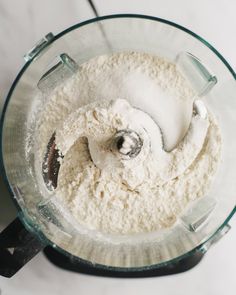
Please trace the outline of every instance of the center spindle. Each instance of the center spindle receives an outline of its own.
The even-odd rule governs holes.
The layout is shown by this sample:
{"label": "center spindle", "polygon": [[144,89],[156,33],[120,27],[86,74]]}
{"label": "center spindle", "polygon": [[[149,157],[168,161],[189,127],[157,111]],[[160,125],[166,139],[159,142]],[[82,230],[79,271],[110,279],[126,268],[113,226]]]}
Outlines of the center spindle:
{"label": "center spindle", "polygon": [[138,133],[132,130],[120,130],[115,134],[114,141],[114,148],[122,155],[129,158],[133,158],[137,156],[140,153],[143,143]]}

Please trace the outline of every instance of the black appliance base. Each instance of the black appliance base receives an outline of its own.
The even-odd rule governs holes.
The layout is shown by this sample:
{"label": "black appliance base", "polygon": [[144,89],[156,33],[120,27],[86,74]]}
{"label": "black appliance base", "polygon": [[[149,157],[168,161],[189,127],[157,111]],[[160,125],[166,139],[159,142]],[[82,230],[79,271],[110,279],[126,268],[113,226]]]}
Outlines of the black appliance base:
{"label": "black appliance base", "polygon": [[51,247],[47,246],[44,250],[44,253],[50,262],[59,267],[63,269],[75,272],[92,275],[99,276],[113,277],[128,278],[134,278],[162,276],[180,273],[184,272],[194,267],[200,262],[204,255],[203,253],[198,252],[189,257],[185,257],[177,262],[170,264],[170,265],[154,269],[148,269],[137,271],[133,270],[126,271],[105,269],[105,268],[97,266],[92,266],[91,264],[81,261],[73,261],[68,257],[59,252]]}

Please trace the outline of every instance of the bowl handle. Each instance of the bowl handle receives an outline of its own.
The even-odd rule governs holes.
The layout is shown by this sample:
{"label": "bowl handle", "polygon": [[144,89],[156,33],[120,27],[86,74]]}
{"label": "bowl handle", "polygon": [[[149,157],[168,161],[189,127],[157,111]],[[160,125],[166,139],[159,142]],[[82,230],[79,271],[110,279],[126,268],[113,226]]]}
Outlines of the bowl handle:
{"label": "bowl handle", "polygon": [[18,217],[0,233],[0,275],[10,278],[31,259],[39,252],[45,247],[45,244],[33,233],[27,230],[23,224]]}

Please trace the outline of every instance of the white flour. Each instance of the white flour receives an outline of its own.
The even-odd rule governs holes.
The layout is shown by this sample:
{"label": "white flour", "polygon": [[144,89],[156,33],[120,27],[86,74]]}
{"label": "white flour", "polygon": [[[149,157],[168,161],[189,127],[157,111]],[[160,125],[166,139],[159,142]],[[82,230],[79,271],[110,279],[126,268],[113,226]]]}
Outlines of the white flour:
{"label": "white flour", "polygon": [[[103,56],[93,59],[81,66],[79,72],[64,84],[57,88],[47,99],[46,106],[40,117],[38,128],[37,152],[41,161],[44,157],[47,144],[52,134],[56,131],[56,143],[64,157],[59,171],[57,187],[54,192],[80,224],[86,227],[108,233],[130,233],[147,232],[169,227],[173,224],[184,209],[191,201],[206,194],[220,158],[221,139],[218,128],[211,113],[205,114],[205,108],[199,101],[195,103],[195,113],[192,112],[194,93],[173,64],[160,58],[140,53],[121,53],[108,56]],[[118,131],[128,129],[136,132],[142,140],[141,152],[135,158],[127,159],[112,149],[111,140]],[[122,147],[125,152],[131,143],[128,138]]]}

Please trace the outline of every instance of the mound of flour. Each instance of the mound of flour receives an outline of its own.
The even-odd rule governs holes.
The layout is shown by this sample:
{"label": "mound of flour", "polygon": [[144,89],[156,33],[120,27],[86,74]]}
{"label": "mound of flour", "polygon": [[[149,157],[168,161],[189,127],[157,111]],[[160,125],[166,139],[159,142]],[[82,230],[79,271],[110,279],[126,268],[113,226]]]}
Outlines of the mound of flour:
{"label": "mound of flour", "polygon": [[[64,155],[59,172],[57,188],[53,192],[58,200],[67,208],[78,222],[88,228],[107,233],[121,233],[126,234],[133,233],[148,232],[169,227],[175,223],[181,213],[190,202],[206,194],[217,168],[220,157],[221,141],[220,132],[213,116],[210,112],[207,119],[195,119],[200,116],[192,116],[194,92],[179,72],[174,64],[161,58],[141,53],[119,53],[108,56],[101,56],[93,59],[82,65],[77,74],[55,89],[51,95],[47,97],[44,109],[39,115],[38,134],[36,141],[38,159],[43,160],[47,145],[52,135],[56,130],[56,142],[58,147]],[[113,108],[110,102],[118,99],[129,101],[131,109],[139,109],[145,112],[157,125],[161,132],[157,133],[149,136],[150,142],[146,146],[155,146],[153,150],[144,149],[136,159],[127,161],[120,160],[121,165],[110,166],[104,168],[97,165],[92,161],[89,145],[91,139],[99,142],[100,146],[104,148],[103,144],[119,130],[130,128],[140,131],[143,121],[126,114],[126,110],[121,111]],[[166,156],[168,163],[166,171],[163,175],[161,167],[166,164],[161,159]],[[188,143],[196,129],[199,138],[195,136],[193,142]],[[158,143],[160,153],[155,153]],[[42,163],[37,163],[37,167],[42,167]],[[149,140],[143,134],[145,142]],[[199,124],[198,130],[193,126]],[[100,108],[100,101],[104,102]],[[187,132],[191,120],[191,126]],[[171,172],[177,170],[177,174]]]}

